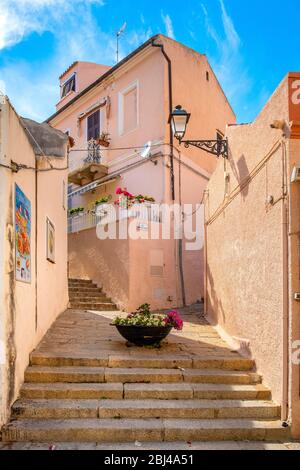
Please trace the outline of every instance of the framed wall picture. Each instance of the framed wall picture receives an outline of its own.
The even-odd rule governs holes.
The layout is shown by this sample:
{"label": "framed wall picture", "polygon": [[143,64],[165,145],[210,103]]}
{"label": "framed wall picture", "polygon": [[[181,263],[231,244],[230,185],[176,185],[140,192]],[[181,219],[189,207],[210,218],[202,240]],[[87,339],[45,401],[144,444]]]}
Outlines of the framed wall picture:
{"label": "framed wall picture", "polygon": [[51,221],[47,218],[46,221],[46,231],[47,237],[46,235],[47,241],[46,239],[47,245],[47,260],[52,263],[55,263],[55,228]]}
{"label": "framed wall picture", "polygon": [[15,274],[16,280],[27,283],[31,283],[31,202],[26,196],[17,184],[15,184],[15,261]]}

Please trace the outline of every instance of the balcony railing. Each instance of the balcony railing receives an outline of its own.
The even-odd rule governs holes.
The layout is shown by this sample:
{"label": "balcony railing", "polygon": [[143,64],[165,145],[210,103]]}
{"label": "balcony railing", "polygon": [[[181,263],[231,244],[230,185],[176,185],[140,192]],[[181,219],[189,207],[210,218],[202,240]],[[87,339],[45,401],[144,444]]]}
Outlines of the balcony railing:
{"label": "balcony railing", "polygon": [[98,223],[113,223],[125,219],[134,218],[143,223],[147,223],[152,222],[161,223],[162,217],[159,206],[142,204],[135,205],[127,209],[117,207],[111,204],[106,204],[102,208],[91,211],[86,211],[79,214],[68,217],[68,233],[75,233],[96,227]]}

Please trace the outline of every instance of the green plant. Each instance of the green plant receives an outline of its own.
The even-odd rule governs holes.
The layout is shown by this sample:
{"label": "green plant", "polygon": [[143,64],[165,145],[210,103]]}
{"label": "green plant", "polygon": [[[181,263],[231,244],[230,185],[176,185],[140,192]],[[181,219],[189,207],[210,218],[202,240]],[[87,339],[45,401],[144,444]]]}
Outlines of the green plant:
{"label": "green plant", "polygon": [[84,211],[84,208],[82,207],[76,207],[78,208],[73,208],[69,210],[69,214],[71,215],[75,215],[80,213]]}
{"label": "green plant", "polygon": [[147,303],[140,305],[136,311],[131,313],[125,317],[116,317],[112,325],[131,326],[158,327],[171,326],[180,331],[183,327],[183,322],[180,315],[177,311],[171,311],[167,314],[151,313],[151,308],[150,304]]}
{"label": "green plant", "polygon": [[111,198],[111,196],[104,196],[99,199],[95,201],[94,200],[94,204],[95,206],[101,204],[108,203]]}

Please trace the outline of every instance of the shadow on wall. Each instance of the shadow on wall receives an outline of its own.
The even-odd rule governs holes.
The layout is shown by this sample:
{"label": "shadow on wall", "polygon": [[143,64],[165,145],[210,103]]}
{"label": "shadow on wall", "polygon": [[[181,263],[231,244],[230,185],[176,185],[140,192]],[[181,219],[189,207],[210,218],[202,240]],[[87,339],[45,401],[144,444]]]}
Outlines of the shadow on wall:
{"label": "shadow on wall", "polygon": [[224,309],[222,304],[222,300],[218,299],[214,286],[214,281],[208,264],[207,269],[207,285],[210,286],[210,294],[211,295],[207,296],[208,310],[212,313],[212,317],[210,314],[210,317],[213,321],[214,326],[218,324],[218,316],[221,315],[222,317],[222,322],[225,326],[226,322],[226,318]]}
{"label": "shadow on wall", "polygon": [[249,189],[249,185],[243,183],[249,178],[250,174],[249,171],[244,154],[242,154],[238,160],[236,165],[231,155],[229,157],[229,161],[232,171],[238,182],[241,191],[242,199],[246,199]]}

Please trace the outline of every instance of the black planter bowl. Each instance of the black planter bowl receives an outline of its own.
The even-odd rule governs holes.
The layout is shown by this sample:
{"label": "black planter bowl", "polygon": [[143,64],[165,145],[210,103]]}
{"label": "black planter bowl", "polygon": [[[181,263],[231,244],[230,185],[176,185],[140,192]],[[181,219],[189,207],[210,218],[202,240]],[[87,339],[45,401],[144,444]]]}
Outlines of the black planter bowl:
{"label": "black planter bowl", "polygon": [[114,325],[123,338],[132,343],[138,346],[146,346],[150,345],[159,344],[162,340],[166,338],[171,331],[173,326],[152,327],[136,326]]}

